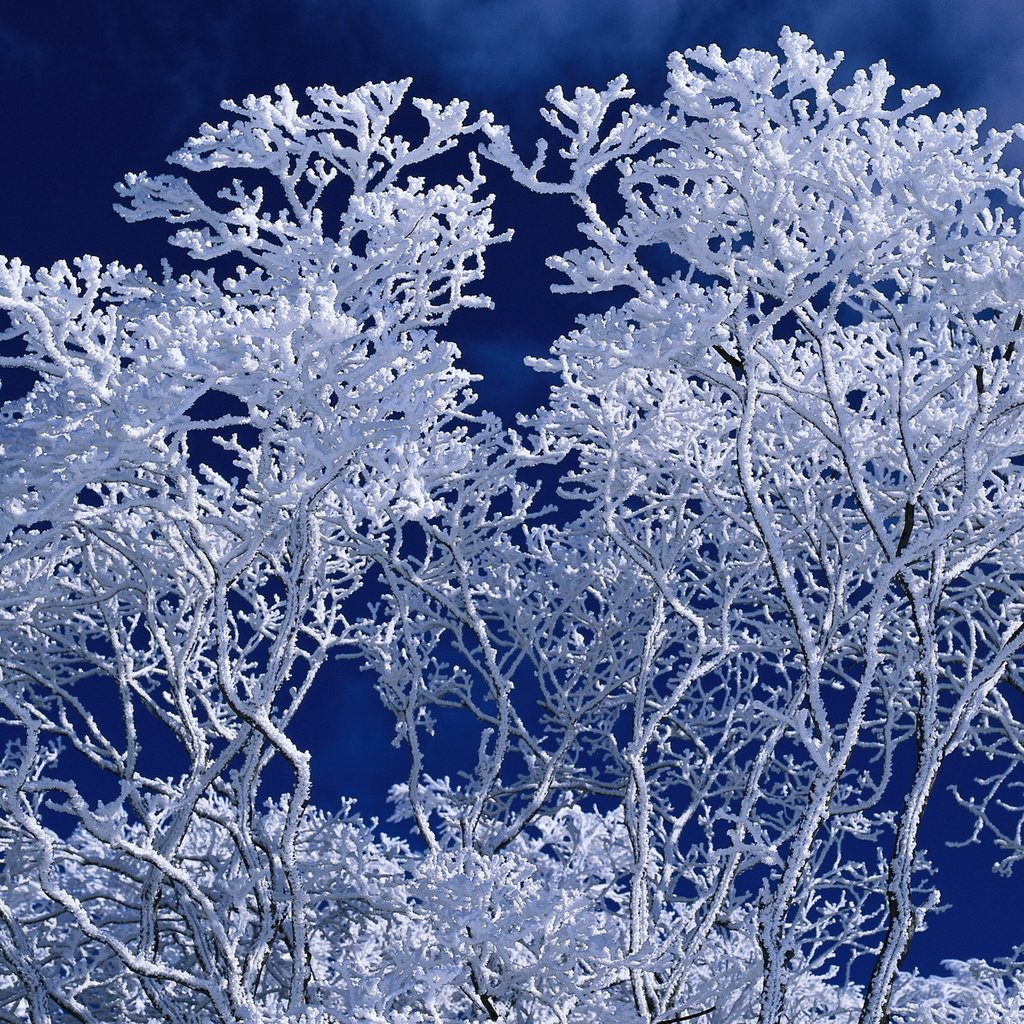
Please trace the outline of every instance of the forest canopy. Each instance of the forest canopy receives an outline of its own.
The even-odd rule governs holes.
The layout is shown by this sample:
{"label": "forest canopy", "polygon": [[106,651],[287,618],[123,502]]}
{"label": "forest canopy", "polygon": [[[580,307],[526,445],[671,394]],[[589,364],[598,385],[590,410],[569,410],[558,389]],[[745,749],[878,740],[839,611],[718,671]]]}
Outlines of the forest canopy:
{"label": "forest canopy", "polygon": [[[983,131],[980,111],[928,114],[935,89],[900,91],[882,63],[833,85],[841,54],[827,60],[805,37],[785,30],[777,54],[703,47],[671,55],[663,101],[639,104],[622,76],[601,89],[551,90],[542,115],[559,142],[525,155],[492,115],[410,96],[408,81],[225,101],[225,121],[204,125],[171,158],[176,174],[129,174],[118,188],[124,218],[165,221],[191,269],[158,274],[86,257],[40,269],[0,259],[0,1021],[429,1024],[457,1021],[760,1024],[1001,1024],[1024,1012],[1021,947],[996,962],[950,962],[937,978],[903,971],[910,945],[942,902],[919,835],[932,794],[952,783],[967,831],[1007,874],[1021,861],[1024,380],[1018,348],[1024,308],[1020,173],[1000,165],[1014,132]],[[531,364],[552,381],[546,400],[510,426],[481,408],[448,323],[458,309],[489,306],[481,290],[489,248],[509,237],[494,227],[487,175],[574,205],[581,246],[549,258],[564,291],[609,299]],[[337,660],[370,674],[409,765],[392,790],[395,829],[312,805],[313,761],[293,726]],[[468,771],[450,778],[429,740],[441,718],[455,720]]]}

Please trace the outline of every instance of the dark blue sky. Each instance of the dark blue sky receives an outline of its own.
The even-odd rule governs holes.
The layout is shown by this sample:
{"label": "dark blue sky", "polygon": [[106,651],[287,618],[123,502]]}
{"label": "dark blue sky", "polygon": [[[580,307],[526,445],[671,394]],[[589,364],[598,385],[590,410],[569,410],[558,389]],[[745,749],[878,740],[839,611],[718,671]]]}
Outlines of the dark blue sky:
{"label": "dark blue sky", "polygon": [[[125,225],[112,210],[113,184],[128,171],[162,171],[162,161],[203,121],[218,121],[220,99],[268,92],[284,81],[295,91],[326,82],[346,91],[367,81],[414,77],[413,93],[444,101],[457,95],[511,125],[515,139],[528,144],[541,129],[536,110],[550,86],[601,85],[625,71],[643,101],[659,100],[669,51],[717,41],[730,56],[741,47],[772,49],[784,23],[807,34],[828,54],[841,48],[848,58],[840,77],[885,58],[901,86],[936,83],[942,89],[941,107],[986,107],[997,128],[1024,119],[1024,4],[1017,0],[877,0],[695,3],[688,0],[256,0],[146,3],[111,0],[102,4],[7,4],[0,14],[0,78],[5,136],[0,152],[0,252],[36,265],[85,253],[153,266],[166,252],[158,225]],[[499,303],[493,313],[471,312],[453,324],[449,335],[462,344],[469,366],[491,376],[480,388],[484,401],[506,415],[542,400],[544,381],[518,369],[523,355],[542,354],[582,306],[577,298],[550,298],[543,258],[573,244],[571,212],[517,192],[498,193],[497,226],[516,226],[517,239],[490,255],[487,289]],[[318,761],[317,798],[329,805],[339,794],[359,795],[365,808],[379,811],[386,786],[404,774],[404,755],[393,749],[367,680],[355,680],[326,680],[302,726]],[[945,956],[997,955],[1022,938],[1012,909],[1022,907],[1020,880],[993,879],[975,853],[945,854],[936,849],[945,889],[959,906],[916,941],[915,960],[930,970]],[[968,824],[940,802],[931,816],[931,833],[965,832]]]}

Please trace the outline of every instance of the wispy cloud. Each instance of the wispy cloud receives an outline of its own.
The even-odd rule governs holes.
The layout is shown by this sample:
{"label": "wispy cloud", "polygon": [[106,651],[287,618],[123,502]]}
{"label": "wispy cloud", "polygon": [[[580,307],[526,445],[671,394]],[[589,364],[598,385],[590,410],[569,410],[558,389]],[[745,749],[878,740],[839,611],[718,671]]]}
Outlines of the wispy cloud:
{"label": "wispy cloud", "polygon": [[995,125],[1008,125],[1024,117],[1024,7],[1018,0],[861,0],[857,4],[799,0],[630,0],[468,0],[301,0],[300,8],[307,22],[335,32],[341,29],[386,43],[409,63],[410,73],[429,76],[431,83],[477,101],[539,104],[546,89],[553,85],[599,84],[623,70],[648,91],[658,86],[668,52],[715,41],[731,54],[743,47],[773,49],[784,24],[809,35],[824,52],[845,51],[849,72],[884,58],[897,76],[897,86],[938,83],[949,106],[986,106]]}
{"label": "wispy cloud", "polygon": [[1024,6],[1015,0],[916,0],[898,5],[886,0],[866,0],[858,4],[821,4],[807,10],[804,30],[824,48],[842,48],[857,65],[884,57],[898,76],[897,85],[938,84],[943,90],[942,106],[986,107],[995,126],[1006,126],[1024,119]]}
{"label": "wispy cloud", "polygon": [[4,22],[0,15],[0,59],[6,63],[18,65],[34,76],[42,72],[47,56],[47,48],[42,42],[10,24]]}
{"label": "wispy cloud", "polygon": [[156,113],[169,146],[173,148],[202,121],[217,117],[217,105],[229,90],[228,81],[237,57],[234,40],[242,36],[241,18],[252,13],[244,11],[245,4],[219,5],[163,4],[149,12],[143,33],[131,19],[112,17],[102,20],[101,30],[106,62],[129,82],[143,82],[158,104]]}
{"label": "wispy cloud", "polygon": [[512,105],[524,100],[535,109],[550,86],[601,83],[617,73],[655,69],[659,75],[668,52],[697,40],[684,31],[702,5],[661,0],[587,0],[378,0],[372,3],[329,0],[302,0],[301,6],[308,23],[336,27],[344,26],[376,39],[383,38],[408,61],[411,73],[471,100],[503,101]]}
{"label": "wispy cloud", "polygon": [[609,58],[627,58],[631,61],[660,61],[670,44],[679,18],[674,4],[658,0],[633,0],[628,4],[598,0],[583,8],[573,0],[518,0],[514,3],[483,0],[413,0],[404,3],[386,2],[380,6],[403,9],[418,34],[433,40],[432,54],[454,79],[467,86],[486,80],[492,89],[516,91],[536,79],[549,77],[559,67],[582,70],[605,63]]}

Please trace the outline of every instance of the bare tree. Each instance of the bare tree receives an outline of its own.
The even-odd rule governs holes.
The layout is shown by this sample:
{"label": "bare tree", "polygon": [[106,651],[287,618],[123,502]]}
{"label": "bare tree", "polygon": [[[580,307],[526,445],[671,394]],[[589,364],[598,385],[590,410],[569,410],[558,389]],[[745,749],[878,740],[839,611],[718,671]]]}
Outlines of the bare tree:
{"label": "bare tree", "polygon": [[[176,227],[171,241],[210,268],[161,278],[88,258],[33,273],[16,261],[0,263],[5,373],[25,386],[0,409],[0,689],[6,745],[0,766],[0,1020],[248,1022],[755,1022],[1003,1021],[1024,1009],[1020,962],[952,964],[950,977],[921,979],[899,972],[914,935],[939,901],[918,836],[928,800],[953,754],[984,753],[997,765],[961,803],[1005,848],[1004,871],[1021,858],[1019,660],[1023,637],[1022,372],[1015,352],[1024,306],[1019,177],[998,166],[1009,133],[980,134],[981,114],[922,115],[935,90],[912,90],[886,108],[891,79],[881,64],[832,89],[836,66],[788,30],[779,57],[747,50],[729,62],[713,47],[672,55],[663,103],[636,105],[625,81],[548,96],[547,123],[563,137],[559,175],[542,145],[528,165],[489,115],[414,99],[422,130],[411,140],[400,108],[409,83],[308,91],[309,113],[288,92],[224,105],[234,120],[204,127],[173,158],[191,177],[130,175],[121,187],[128,219],[161,218]],[[478,411],[456,347],[437,336],[457,308],[488,304],[472,293],[495,235],[477,155],[453,184],[428,186],[419,166],[469,137],[525,186],[577,204],[586,247],[551,259],[571,290],[630,296],[581,321],[535,368],[558,375],[547,403],[510,431]],[[312,767],[291,722],[334,656],[372,670],[411,767],[391,796],[414,835],[405,842],[310,805]],[[430,737],[439,716],[461,720],[463,775],[442,779]],[[871,965],[865,990],[850,980],[858,961]]]}
{"label": "bare tree", "polygon": [[[905,90],[897,108],[884,105],[892,80],[882,64],[829,91],[841,55],[827,62],[804,37],[785,32],[782,58],[748,51],[728,62],[714,46],[671,57],[666,98],[659,107],[622,106],[632,95],[621,78],[603,90],[551,91],[545,117],[564,137],[565,175],[548,174],[544,147],[529,167],[514,154],[505,131],[489,125],[490,154],[536,191],[569,195],[580,210],[587,247],[548,261],[581,293],[627,288],[633,298],[581,323],[539,368],[562,374],[537,427],[537,450],[575,454],[582,468],[572,477],[584,520],[643,588],[644,625],[634,624],[632,736],[620,759],[642,897],[631,908],[637,943],[645,941],[656,891],[646,864],[648,843],[668,843],[670,867],[700,863],[705,874],[689,902],[695,923],[679,935],[676,966],[665,982],[640,969],[633,978],[638,1010],[652,1018],[671,1014],[695,955],[742,884],[758,888],[751,921],[763,964],[762,1022],[785,1020],[787,986],[794,971],[820,969],[841,946],[875,957],[860,1021],[884,1020],[901,962],[934,894],[915,902],[921,818],[946,758],[965,743],[1001,751],[1012,776],[1019,767],[1021,728],[1006,698],[1021,643],[1021,375],[1014,351],[1023,306],[1019,176],[997,165],[1010,133],[979,134],[981,113],[922,115],[935,90]],[[602,177],[617,179],[617,220],[602,214]],[[859,864],[855,849],[885,843],[882,866]],[[701,760],[730,783],[709,783],[688,764]],[[895,771],[905,745],[913,747],[911,772]],[[722,695],[705,692],[705,677],[721,682]]]}

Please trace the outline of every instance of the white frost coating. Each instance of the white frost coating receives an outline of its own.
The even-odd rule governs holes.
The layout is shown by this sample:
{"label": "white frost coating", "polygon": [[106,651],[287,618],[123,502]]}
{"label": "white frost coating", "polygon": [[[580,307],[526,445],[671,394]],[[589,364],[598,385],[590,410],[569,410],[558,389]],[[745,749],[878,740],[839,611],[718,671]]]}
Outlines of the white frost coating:
{"label": "white frost coating", "polygon": [[[785,31],[779,57],[747,50],[730,62],[714,47],[671,56],[664,102],[642,107],[620,77],[603,90],[551,91],[545,117],[563,147],[524,163],[488,114],[469,122],[467,105],[412,100],[423,129],[412,139],[394,129],[409,82],[245,99],[173,157],[191,177],[130,175],[121,188],[126,218],[167,220],[175,243],[208,268],[160,278],[88,258],[38,271],[0,260],[0,366],[33,374],[31,390],[0,409],[0,1019],[13,1021],[438,1024],[461,1020],[541,1024],[854,1024],[1000,1024],[1024,1015],[1022,961],[950,963],[943,978],[900,973],[909,944],[939,902],[917,837],[929,797],[955,756],[982,757],[975,787],[957,794],[978,837],[995,837],[1006,873],[1024,856],[1019,791],[1024,732],[1017,715],[1022,614],[1024,253],[1018,177],[998,167],[1009,134],[980,134],[980,113],[921,114],[934,91],[912,90],[887,109],[891,78],[881,64],[833,90],[837,65]],[[629,290],[626,302],[581,321],[536,368],[558,374],[547,403],[511,434],[472,408],[471,378],[439,331],[458,307],[487,305],[472,292],[495,236],[478,158],[455,183],[428,186],[419,164],[483,133],[483,152],[532,189],[568,197],[583,212],[583,248],[551,258],[573,292]],[[397,818],[414,822],[416,845],[310,806],[312,759],[295,742],[291,722],[338,654],[371,671],[411,761],[408,779],[392,791]],[[438,717],[459,714],[467,744],[459,783],[437,778],[431,736]],[[624,213],[606,217],[601,182],[615,176]],[[561,473],[553,517],[534,475]],[[862,989],[844,973],[859,958],[870,970]],[[265,800],[275,766],[285,795]]]}

